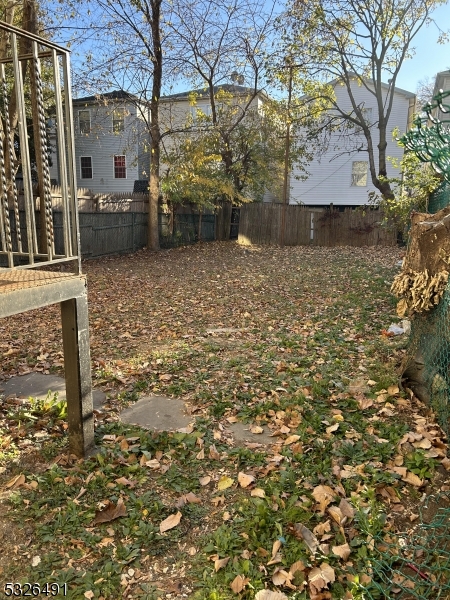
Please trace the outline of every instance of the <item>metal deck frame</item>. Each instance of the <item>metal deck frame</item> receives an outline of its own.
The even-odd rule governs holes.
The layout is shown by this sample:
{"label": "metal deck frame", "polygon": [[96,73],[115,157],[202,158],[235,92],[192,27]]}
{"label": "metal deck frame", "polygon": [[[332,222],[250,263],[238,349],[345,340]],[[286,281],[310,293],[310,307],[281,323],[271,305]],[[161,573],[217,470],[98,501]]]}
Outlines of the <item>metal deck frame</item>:
{"label": "metal deck frame", "polygon": [[[95,450],[86,278],[81,273],[74,142],[69,53],[66,49],[0,20],[0,29],[7,39],[7,55],[0,57],[0,257],[8,266],[0,266],[0,319],[59,303],[61,310],[70,452],[84,458]],[[55,252],[50,174],[48,161],[47,118],[42,92],[41,59],[46,60],[47,74],[51,62],[53,96],[63,209],[64,251],[61,255]],[[27,74],[31,98],[35,153],[40,152],[40,164],[37,165],[41,212],[41,234],[39,237],[35,220],[31,158],[27,120],[29,113],[25,91]],[[20,141],[20,165],[24,182],[25,226],[20,221],[18,194],[15,178],[17,159],[15,155],[14,136],[16,132]],[[43,269],[63,262],[71,264],[73,271],[69,273]],[[11,99],[15,103],[17,114],[15,123],[10,112]],[[31,47],[31,52],[20,53],[24,46]],[[15,222],[15,236],[10,222]]]}

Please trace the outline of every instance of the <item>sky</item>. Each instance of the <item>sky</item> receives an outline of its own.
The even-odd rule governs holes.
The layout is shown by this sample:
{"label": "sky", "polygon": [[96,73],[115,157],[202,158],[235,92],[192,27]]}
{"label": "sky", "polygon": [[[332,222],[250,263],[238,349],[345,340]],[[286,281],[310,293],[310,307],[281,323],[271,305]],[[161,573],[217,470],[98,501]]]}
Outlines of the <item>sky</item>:
{"label": "sky", "polygon": [[[437,43],[439,32],[436,25],[432,24],[427,27],[424,26],[417,35],[413,43],[415,50],[415,54],[411,59],[405,60],[398,76],[396,86],[412,93],[416,93],[419,82],[427,77],[434,81],[436,73],[450,69],[450,43],[442,44]],[[446,4],[433,11],[432,16],[442,30],[450,30],[450,0]],[[75,52],[72,56],[74,69],[79,68],[79,63]],[[180,82],[180,86],[173,90],[172,93],[185,90],[186,84]],[[63,42],[63,40],[58,40],[56,35],[54,40]],[[50,6],[54,0],[48,0]],[[389,76],[390,75],[386,75],[386,83]]]}
{"label": "sky", "polygon": [[[413,44],[416,49],[415,56],[403,63],[401,70],[397,79],[397,87],[415,93],[417,89],[417,83],[428,76],[434,81],[436,73],[450,69],[450,42],[442,45],[437,44],[438,31],[435,25],[431,24],[430,26],[421,28]],[[434,11],[432,15],[442,30],[450,29],[450,2]]]}

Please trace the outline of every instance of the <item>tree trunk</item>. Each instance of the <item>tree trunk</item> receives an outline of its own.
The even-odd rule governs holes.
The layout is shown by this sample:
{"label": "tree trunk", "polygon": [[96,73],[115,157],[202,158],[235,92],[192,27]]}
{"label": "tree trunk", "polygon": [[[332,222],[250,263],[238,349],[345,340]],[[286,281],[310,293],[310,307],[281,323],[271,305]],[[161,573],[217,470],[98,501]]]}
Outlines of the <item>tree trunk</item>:
{"label": "tree trunk", "polygon": [[159,123],[159,102],[161,93],[162,77],[162,55],[160,29],[161,7],[161,0],[152,0],[150,4],[152,15],[151,23],[153,52],[154,56],[153,67],[152,97],[150,104],[150,115],[151,119],[150,130],[150,146],[151,150],[150,165],[149,192],[148,248],[157,252],[160,248],[159,238],[158,215],[160,191],[160,151],[161,137]]}
{"label": "tree trunk", "polygon": [[387,147],[386,134],[386,124],[384,119],[380,119],[379,127],[380,135],[380,140],[378,145],[379,155],[379,164],[377,182],[378,180],[378,185],[375,184],[385,199],[394,199],[395,196],[391,189],[389,182],[384,180],[387,176],[387,170],[386,151]]}

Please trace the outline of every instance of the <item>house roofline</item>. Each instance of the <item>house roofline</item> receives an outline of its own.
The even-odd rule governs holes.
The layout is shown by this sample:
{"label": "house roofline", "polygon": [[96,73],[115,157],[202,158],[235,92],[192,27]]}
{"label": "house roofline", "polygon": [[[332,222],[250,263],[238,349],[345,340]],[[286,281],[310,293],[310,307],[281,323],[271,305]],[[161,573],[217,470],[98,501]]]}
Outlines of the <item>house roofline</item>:
{"label": "house roofline", "polygon": [[[196,94],[202,98],[209,98],[209,92],[207,88],[201,88],[199,89],[189,90],[182,92],[161,97],[161,101],[184,101],[188,99],[190,94]],[[223,90],[231,93],[235,96],[247,96],[255,93],[254,88],[231,84],[224,84],[220,85],[214,86],[214,93]],[[268,100],[269,98],[268,94],[262,90],[257,90],[255,96],[261,96],[264,100]]]}
{"label": "house roofline", "polygon": [[[416,97],[416,94],[403,89],[398,87],[394,87],[394,91],[404,95],[408,98],[412,98]],[[338,77],[329,82],[330,85],[334,87],[344,79],[340,77]],[[389,89],[391,86],[389,83],[381,82],[381,86],[385,89]],[[361,78],[355,73],[350,73],[349,75],[355,78]],[[363,78],[368,83],[373,83],[373,80],[369,78]]]}
{"label": "house roofline", "polygon": [[131,101],[135,103],[137,102],[148,103],[133,94],[132,94],[123,90],[114,90],[114,91],[92,95],[74,99],[72,101],[73,104],[106,104],[112,101],[120,100],[122,101],[127,100]]}
{"label": "house roofline", "polygon": [[436,75],[435,83],[433,91],[433,97],[437,95],[438,94],[440,89],[444,89],[442,84],[445,76],[450,76],[450,70],[446,70],[444,71],[438,72]]}

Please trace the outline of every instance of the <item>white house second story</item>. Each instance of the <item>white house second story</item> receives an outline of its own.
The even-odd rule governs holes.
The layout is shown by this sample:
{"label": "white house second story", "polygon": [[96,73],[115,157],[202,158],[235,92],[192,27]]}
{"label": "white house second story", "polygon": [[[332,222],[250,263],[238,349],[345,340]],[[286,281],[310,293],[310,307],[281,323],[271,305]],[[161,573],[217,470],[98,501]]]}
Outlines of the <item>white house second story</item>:
{"label": "white house second story", "polygon": [[[147,105],[132,95],[122,91],[115,91],[101,95],[85,97],[73,100],[77,186],[91,189],[98,193],[129,192],[133,190],[134,181],[148,177],[149,167],[149,136],[148,132],[149,112]],[[58,185],[57,176],[58,156],[56,150],[53,150],[52,159],[51,176]],[[51,143],[52,148],[56,148],[57,144]],[[50,130],[50,141],[53,136]]]}
{"label": "white house second story", "polygon": [[[437,73],[433,93],[433,98],[438,95],[440,91],[446,92],[450,92],[450,70]],[[443,104],[448,106],[445,112],[437,108],[432,111],[432,115],[436,118],[443,122],[447,122],[446,126],[450,120],[450,96],[443,99]],[[431,101],[434,106],[435,102],[431,99]]]}
{"label": "white house second story", "polygon": [[[306,169],[310,174],[308,179],[301,181],[294,178],[298,172],[294,169],[290,182],[290,204],[302,203],[306,205],[319,206],[327,205],[356,206],[368,204],[369,192],[377,192],[371,181],[367,148],[367,141],[360,127],[354,127],[349,129],[331,134],[327,149],[323,154],[317,156]],[[403,150],[393,138],[393,131],[398,128],[400,135],[406,132],[410,125],[415,105],[415,95],[399,88],[395,88],[392,108],[387,127],[387,156],[399,159],[403,157]],[[366,123],[370,126],[373,143],[376,168],[378,168],[378,150],[377,146],[379,142],[378,113],[376,98],[365,86],[359,85],[355,79],[351,87],[353,96],[357,104],[362,107]],[[337,103],[340,109],[349,114],[353,111],[352,104],[346,87],[335,81],[334,86]],[[388,160],[387,169],[388,178],[399,176],[399,172]],[[385,99],[389,89],[389,84],[382,84]]]}
{"label": "white house second story", "polygon": [[[211,98],[207,89],[196,89],[162,97],[160,104],[160,120],[162,132],[172,132],[167,136],[169,139],[175,135],[193,133],[206,126],[212,121],[213,113]],[[216,113],[219,121],[224,111],[239,111],[250,102],[251,107],[260,111],[265,101],[265,94],[261,92],[254,93],[254,89],[245,86],[232,84],[225,84],[214,87],[214,100]]]}

